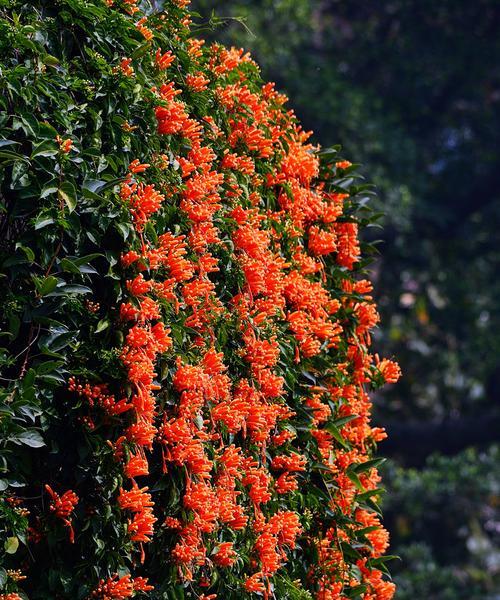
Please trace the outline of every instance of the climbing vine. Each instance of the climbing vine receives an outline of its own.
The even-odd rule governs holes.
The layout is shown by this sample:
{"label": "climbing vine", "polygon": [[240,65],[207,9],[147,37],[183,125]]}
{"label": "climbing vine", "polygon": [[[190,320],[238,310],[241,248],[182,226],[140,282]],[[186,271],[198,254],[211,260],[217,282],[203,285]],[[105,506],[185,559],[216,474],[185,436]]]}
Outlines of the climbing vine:
{"label": "climbing vine", "polygon": [[0,2],[0,145],[2,302],[0,431],[1,488],[0,529],[5,539],[0,580],[1,600],[61,598],[123,599],[128,597],[225,599],[261,596],[280,599],[392,598],[395,586],[384,576],[388,535],[380,523],[378,460],[372,454],[386,433],[371,424],[369,391],[399,379],[397,364],[370,354],[370,332],[379,320],[367,274],[372,247],[359,241],[359,230],[377,221],[367,204],[373,192],[338,148],[317,148],[272,84],[261,82],[258,67],[244,50],[204,44],[195,34],[186,0],[167,0],[160,12],[143,12],[134,0],[68,0],[27,2]]}

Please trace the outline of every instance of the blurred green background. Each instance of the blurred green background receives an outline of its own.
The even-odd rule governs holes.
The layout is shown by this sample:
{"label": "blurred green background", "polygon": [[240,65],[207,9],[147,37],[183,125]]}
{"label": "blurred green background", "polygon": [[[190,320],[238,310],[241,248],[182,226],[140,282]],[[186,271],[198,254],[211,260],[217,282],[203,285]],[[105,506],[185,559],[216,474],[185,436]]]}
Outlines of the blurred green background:
{"label": "blurred green background", "polygon": [[381,238],[381,255],[372,269],[383,323],[375,335],[375,350],[386,356],[397,356],[405,377],[393,388],[376,399],[375,422],[385,425],[392,437],[381,445],[380,453],[391,458],[385,466],[385,521],[392,535],[391,553],[403,559],[391,564],[400,600],[500,600],[500,452],[495,444],[500,438],[500,148],[500,2],[496,0],[384,0],[375,3],[350,0],[195,0],[192,7],[199,12],[195,27],[201,37],[248,48],[261,65],[264,78],[276,81],[303,123],[324,146],[342,143],[345,157],[362,164],[368,179],[377,183],[380,209],[385,213],[383,231],[375,229],[375,239]]}

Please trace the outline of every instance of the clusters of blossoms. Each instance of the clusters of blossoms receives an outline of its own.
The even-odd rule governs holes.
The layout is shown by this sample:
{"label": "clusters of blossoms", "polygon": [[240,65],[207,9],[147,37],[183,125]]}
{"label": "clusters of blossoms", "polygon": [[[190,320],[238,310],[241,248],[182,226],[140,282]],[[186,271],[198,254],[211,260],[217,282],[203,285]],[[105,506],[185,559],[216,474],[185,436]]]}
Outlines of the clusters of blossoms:
{"label": "clusters of blossoms", "polygon": [[[357,184],[352,163],[314,146],[275,86],[261,83],[257,66],[246,52],[191,38],[186,0],[172,0],[159,15],[140,16],[139,2],[106,0],[107,10],[121,14],[141,37],[141,53],[117,58],[112,73],[128,82],[144,69],[154,73],[155,86],[145,92],[154,131],[141,145],[141,126],[124,123],[122,128],[136,138],[145,152],[131,161],[119,187],[116,202],[128,216],[130,227],[120,255],[120,302],[114,313],[114,325],[123,335],[114,380],[107,371],[100,382],[86,381],[84,368],[68,380],[67,397],[82,410],[79,423],[91,440],[103,439],[110,451],[113,482],[109,512],[119,520],[127,568],[108,570],[90,591],[91,598],[118,600],[144,593],[153,599],[166,580],[205,600],[259,596],[270,598],[309,597],[336,600],[358,597],[368,600],[390,600],[395,586],[381,576],[389,538],[378,517],[378,459],[371,458],[377,443],[385,438],[384,430],[371,425],[369,389],[397,381],[400,367],[369,352],[370,334],[379,319],[361,263],[358,205],[365,188]],[[71,489],[60,496],[47,485],[51,509],[77,542],[83,519],[73,516],[79,499]],[[62,153],[70,153],[71,140],[59,140]],[[75,486],[82,504],[85,491]],[[169,6],[175,7],[175,20],[169,17]],[[87,310],[99,312],[98,302]],[[173,566],[167,576],[164,564]]]}
{"label": "clusters of blossoms", "polygon": [[75,507],[78,503],[78,496],[71,490],[66,491],[61,497],[55,492],[52,489],[49,485],[45,485],[46,490],[52,499],[50,506],[50,510],[54,512],[56,516],[60,518],[69,529],[70,533],[70,541],[74,543],[74,531],[72,526],[71,515]]}

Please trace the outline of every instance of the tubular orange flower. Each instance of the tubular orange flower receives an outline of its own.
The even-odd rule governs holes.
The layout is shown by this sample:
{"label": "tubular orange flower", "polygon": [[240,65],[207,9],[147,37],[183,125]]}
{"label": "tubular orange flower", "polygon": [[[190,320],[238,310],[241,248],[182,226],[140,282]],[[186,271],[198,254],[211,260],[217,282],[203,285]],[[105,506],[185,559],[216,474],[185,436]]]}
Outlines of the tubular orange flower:
{"label": "tubular orange flower", "polygon": [[396,362],[386,359],[381,360],[383,361],[377,362],[376,366],[384,378],[387,383],[396,383],[401,376],[401,370],[399,366]]}
{"label": "tubular orange flower", "polygon": [[233,542],[224,542],[219,544],[215,552],[212,557],[215,564],[222,567],[228,567],[232,566],[235,562],[237,557],[236,553],[233,548]]}
{"label": "tubular orange flower", "polygon": [[70,535],[70,542],[74,544],[74,531],[72,525],[71,515],[79,500],[77,495],[71,490],[67,490],[61,497],[46,483],[45,488],[53,500],[50,505],[50,510],[54,512],[63,522],[69,529]]}
{"label": "tubular orange flower", "polygon": [[259,593],[265,593],[265,587],[262,581],[263,576],[262,572],[258,572],[251,576],[246,579],[244,587],[245,587],[246,591],[250,592]]}
{"label": "tubular orange flower", "polygon": [[155,61],[158,67],[162,70],[166,70],[172,63],[175,59],[174,55],[170,50],[162,54],[161,49],[158,49],[155,55]]}
{"label": "tubular orange flower", "polygon": [[141,173],[145,171],[145,170],[151,166],[147,163],[143,163],[142,165],[138,159],[135,159],[130,163],[129,168],[129,172],[132,173]]}
{"label": "tubular orange flower", "polygon": [[102,600],[124,600],[133,596],[135,591],[147,592],[155,588],[147,584],[147,578],[138,577],[132,580],[130,573],[118,579],[118,573],[106,580],[101,579],[97,588],[92,593],[92,597]]}
{"label": "tubular orange flower", "polygon": [[127,77],[132,77],[134,74],[134,70],[132,66],[131,65],[132,59],[130,58],[123,58],[120,62],[120,68],[123,74]]}

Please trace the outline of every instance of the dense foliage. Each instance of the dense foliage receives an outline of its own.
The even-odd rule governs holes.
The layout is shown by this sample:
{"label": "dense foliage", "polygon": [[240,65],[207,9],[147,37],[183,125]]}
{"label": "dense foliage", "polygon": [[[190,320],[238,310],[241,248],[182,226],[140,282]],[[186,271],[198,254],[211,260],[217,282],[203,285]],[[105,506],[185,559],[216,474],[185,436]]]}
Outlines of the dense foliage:
{"label": "dense foliage", "polygon": [[376,445],[386,434],[371,424],[368,391],[400,377],[396,363],[369,354],[370,332],[379,319],[365,275],[372,247],[358,241],[358,231],[377,220],[367,205],[374,192],[336,148],[321,150],[313,145],[273,85],[262,83],[257,66],[245,52],[192,38],[186,0],[165,1],[160,11],[144,15],[133,0],[33,2],[0,2],[0,110],[2,315],[0,455],[2,462],[0,528],[4,537],[0,578],[1,600],[63,598],[241,598],[245,597],[390,599],[395,586],[384,578],[388,537],[379,520]]}
{"label": "dense foliage", "polygon": [[[332,139],[341,142],[347,155],[356,157],[377,182],[384,227],[375,234],[383,239],[382,254],[371,272],[384,326],[376,331],[375,348],[398,357],[405,377],[375,404],[377,418],[386,425],[390,437],[380,448],[396,460],[383,482],[388,489],[388,524],[391,534],[391,552],[404,558],[393,565],[399,599],[437,598],[497,599],[500,586],[500,520],[498,452],[490,442],[499,439],[500,413],[498,402],[500,330],[500,184],[498,132],[500,125],[500,10],[497,0],[441,0],[395,0],[360,2],[353,0],[194,0],[206,37],[251,48],[267,78],[276,79],[278,87],[288,93],[302,122],[326,143]],[[454,493],[447,493],[447,481],[457,472],[467,474],[454,483]],[[441,454],[440,458],[427,458],[433,451]],[[465,450],[470,444],[478,448],[474,453]],[[210,18],[213,9],[220,19]]]}

